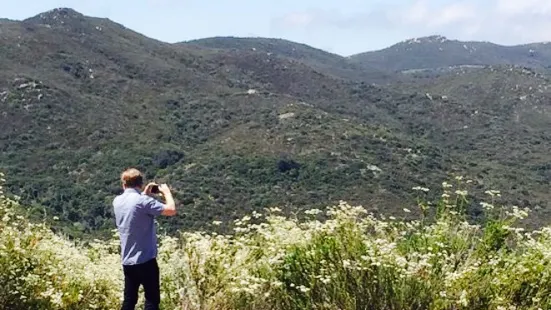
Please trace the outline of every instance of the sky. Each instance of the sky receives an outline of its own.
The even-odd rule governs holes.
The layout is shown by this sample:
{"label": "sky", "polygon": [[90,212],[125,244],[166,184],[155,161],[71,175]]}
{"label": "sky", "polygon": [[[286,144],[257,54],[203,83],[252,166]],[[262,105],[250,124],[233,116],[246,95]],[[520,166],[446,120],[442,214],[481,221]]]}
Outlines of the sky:
{"label": "sky", "polygon": [[449,39],[487,41],[505,45],[510,45],[546,41],[551,41],[551,0],[251,0],[30,0],[22,1],[0,0],[0,18],[21,20],[55,8],[67,7],[89,16],[108,18],[146,36],[170,43],[215,36],[261,37],[281,38],[306,44],[345,56],[385,48],[407,39],[432,35],[443,35]]}

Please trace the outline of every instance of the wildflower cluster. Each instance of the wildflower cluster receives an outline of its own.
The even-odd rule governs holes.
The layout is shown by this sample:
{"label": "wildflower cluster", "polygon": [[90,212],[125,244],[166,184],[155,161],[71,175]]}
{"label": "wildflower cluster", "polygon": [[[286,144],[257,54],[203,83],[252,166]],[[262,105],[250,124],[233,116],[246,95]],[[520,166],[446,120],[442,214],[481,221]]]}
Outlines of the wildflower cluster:
{"label": "wildflower cluster", "polygon": [[86,250],[53,233],[44,225],[27,222],[19,213],[21,209],[17,201],[6,197],[1,191],[2,174],[0,173],[0,282],[3,286],[0,292],[0,308],[5,309],[115,309],[119,303],[120,295],[116,290],[121,284],[121,276],[118,266],[117,255],[108,253],[105,249],[105,245],[94,245],[101,254],[101,258],[94,259],[93,254],[96,250],[92,248]]}
{"label": "wildflower cluster", "polygon": [[[444,183],[441,201],[433,203],[417,200],[426,217],[411,221],[379,218],[360,207],[342,202],[325,210],[316,209],[304,211],[307,220],[300,221],[282,216],[277,208],[254,213],[234,222],[234,234],[222,235],[216,233],[182,232],[180,236],[160,236],[159,262],[161,271],[162,307],[168,309],[429,309],[437,310],[458,309],[503,309],[551,309],[551,227],[527,232],[515,225],[516,221],[527,216],[527,211],[516,207],[505,209],[498,205],[499,191],[487,191],[490,201],[482,203],[489,219],[484,225],[472,225],[463,214],[470,193],[458,177],[455,184]],[[109,243],[99,241],[87,246],[74,244],[52,233],[45,226],[29,223],[17,215],[18,203],[0,195],[0,282],[5,284],[0,293],[0,308],[12,309],[117,309],[122,297],[122,280],[116,239]],[[419,186],[416,190],[423,197],[429,190]],[[435,212],[428,212],[430,207],[436,208]]]}

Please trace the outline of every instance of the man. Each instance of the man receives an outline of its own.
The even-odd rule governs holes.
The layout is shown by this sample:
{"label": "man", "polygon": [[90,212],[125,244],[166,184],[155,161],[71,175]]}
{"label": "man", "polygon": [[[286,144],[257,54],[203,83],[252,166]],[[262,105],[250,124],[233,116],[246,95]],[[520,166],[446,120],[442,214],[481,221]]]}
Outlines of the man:
{"label": "man", "polygon": [[165,184],[158,186],[159,191],[165,199],[165,203],[162,203],[150,196],[156,184],[152,183],[143,188],[143,176],[141,172],[134,168],[124,171],[121,176],[124,192],[113,200],[113,204],[117,228],[120,234],[121,248],[121,255],[124,274],[124,301],[121,310],[134,310],[138,299],[138,292],[140,285],[143,285],[145,296],[145,310],[159,309],[160,299],[160,283],[159,268],[156,260],[157,252],[157,239],[154,218],[159,215],[172,216],[176,215],[175,203],[169,187]]}

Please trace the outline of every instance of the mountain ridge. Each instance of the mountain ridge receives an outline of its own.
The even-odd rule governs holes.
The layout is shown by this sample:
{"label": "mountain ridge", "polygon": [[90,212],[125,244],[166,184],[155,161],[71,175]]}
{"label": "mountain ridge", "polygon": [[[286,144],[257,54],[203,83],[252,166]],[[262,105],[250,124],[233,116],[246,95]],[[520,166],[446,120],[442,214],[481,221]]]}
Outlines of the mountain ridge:
{"label": "mountain ridge", "polygon": [[[400,44],[405,43],[419,41],[425,44],[427,40],[429,43],[431,39],[444,39],[447,41],[462,43],[478,43],[491,44],[502,48],[545,45],[551,43],[551,41],[537,41],[525,43],[511,44],[502,44],[494,42],[490,40],[470,40],[452,39],[440,34],[428,34],[424,36],[406,38],[403,40],[383,48],[374,49],[347,55],[343,55],[331,52],[319,47],[314,47],[302,42],[296,42],[284,38],[274,37],[270,37],[226,36],[218,36],[197,38],[183,41],[169,42],[162,41],[155,38],[147,37],[151,39],[168,44],[192,44],[215,39],[223,39],[228,38],[249,40],[252,39],[258,39],[278,41],[285,41],[309,47],[330,54],[337,55],[344,58],[352,58],[359,55],[367,53],[380,52]],[[30,21],[36,21],[40,19],[43,19],[49,15],[60,16],[74,15],[71,17],[82,17],[100,20],[107,20],[118,24],[127,29],[127,27],[108,18],[102,17],[93,17],[85,15],[69,7],[58,7],[45,12],[39,13],[34,16],[29,18],[16,20],[0,18],[0,20],[4,20],[21,22]]]}
{"label": "mountain ridge", "polygon": [[402,41],[382,50],[362,53],[350,56],[348,59],[361,64],[371,64],[379,68],[385,68],[392,71],[401,71],[406,70],[436,68],[448,66],[471,65],[521,65],[546,70],[550,68],[551,58],[551,44],[544,42],[506,46],[486,41],[467,41],[451,40],[443,36],[436,35],[420,38],[415,38]]}
{"label": "mountain ridge", "polygon": [[214,37],[178,43],[179,46],[205,47],[214,49],[253,53],[263,53],[268,56],[279,56],[300,61],[322,72],[327,73],[339,78],[358,80],[375,83],[376,82],[388,81],[390,75],[383,70],[377,69],[368,65],[360,65],[348,61],[345,57],[303,44],[283,39],[266,38],[258,37],[254,38],[240,37]]}

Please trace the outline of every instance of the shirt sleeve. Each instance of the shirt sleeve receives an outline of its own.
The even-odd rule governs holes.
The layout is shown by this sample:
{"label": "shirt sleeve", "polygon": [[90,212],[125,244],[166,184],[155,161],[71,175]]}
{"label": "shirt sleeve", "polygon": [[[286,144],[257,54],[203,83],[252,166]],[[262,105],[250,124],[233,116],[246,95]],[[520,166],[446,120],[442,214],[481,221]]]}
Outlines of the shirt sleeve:
{"label": "shirt sleeve", "polygon": [[155,216],[160,216],[163,211],[166,207],[166,205],[155,199],[144,194],[141,206],[142,211],[148,214]]}

